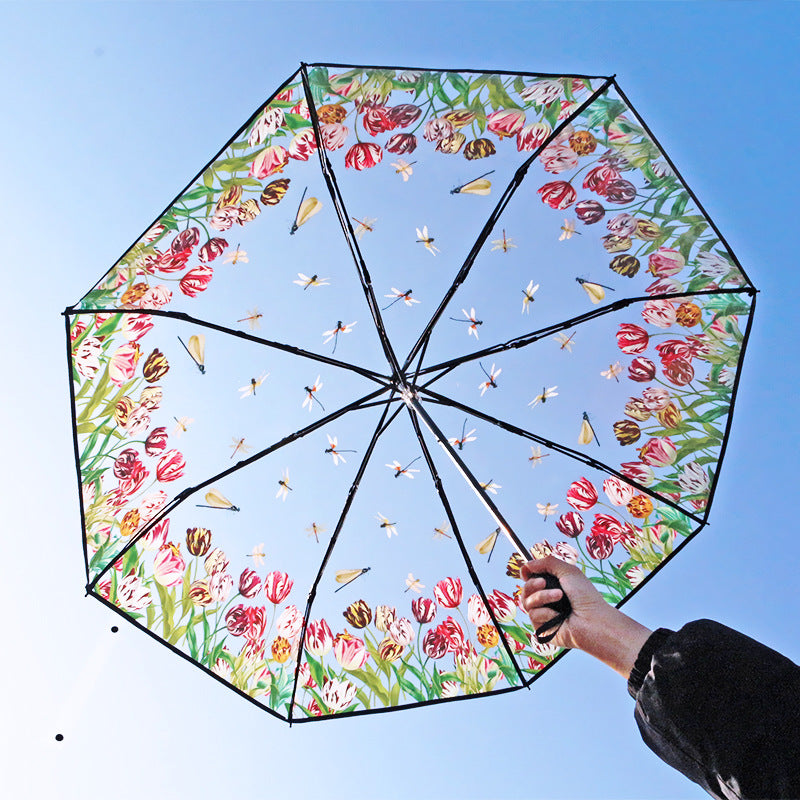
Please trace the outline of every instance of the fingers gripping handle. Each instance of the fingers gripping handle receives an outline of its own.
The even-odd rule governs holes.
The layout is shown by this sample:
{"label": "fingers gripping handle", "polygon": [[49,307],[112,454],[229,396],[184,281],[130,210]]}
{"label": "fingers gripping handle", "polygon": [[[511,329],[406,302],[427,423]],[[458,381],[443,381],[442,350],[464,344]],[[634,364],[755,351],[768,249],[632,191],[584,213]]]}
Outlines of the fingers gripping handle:
{"label": "fingers gripping handle", "polygon": [[556,611],[556,616],[539,626],[534,634],[538,643],[545,644],[553,639],[564,622],[572,612],[572,606],[557,577],[548,573],[531,573],[529,578],[542,578],[546,581],[545,589],[562,589],[562,596],[558,601],[546,604],[546,607]]}

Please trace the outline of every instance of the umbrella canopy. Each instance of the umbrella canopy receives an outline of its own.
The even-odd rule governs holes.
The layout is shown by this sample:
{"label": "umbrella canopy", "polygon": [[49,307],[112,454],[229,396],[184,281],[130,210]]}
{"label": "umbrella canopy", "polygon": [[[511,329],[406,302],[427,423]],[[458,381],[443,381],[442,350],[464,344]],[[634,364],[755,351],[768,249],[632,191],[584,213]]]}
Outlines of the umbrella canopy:
{"label": "umbrella canopy", "polygon": [[254,114],[89,292],[65,311],[88,592],[198,666],[279,718],[297,721],[380,711],[527,687],[560,655],[556,647],[540,642],[516,602],[524,553],[553,554],[579,565],[613,604],[621,603],[706,523],[724,449],[756,292],[724,240],[613,78],[303,64]]}

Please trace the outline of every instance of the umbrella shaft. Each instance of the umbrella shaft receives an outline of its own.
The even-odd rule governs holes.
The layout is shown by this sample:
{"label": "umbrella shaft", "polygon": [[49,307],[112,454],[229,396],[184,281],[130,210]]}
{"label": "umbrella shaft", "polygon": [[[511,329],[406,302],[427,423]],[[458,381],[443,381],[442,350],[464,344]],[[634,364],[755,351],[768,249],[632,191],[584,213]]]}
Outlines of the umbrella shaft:
{"label": "umbrella shaft", "polygon": [[460,457],[443,433],[421,405],[417,396],[411,389],[406,389],[401,393],[406,404],[424,424],[433,435],[462,475],[472,488],[476,495],[494,519],[502,532],[520,556],[527,562],[531,556],[522,542],[512,529],[499,510],[489,497],[484,489]]}

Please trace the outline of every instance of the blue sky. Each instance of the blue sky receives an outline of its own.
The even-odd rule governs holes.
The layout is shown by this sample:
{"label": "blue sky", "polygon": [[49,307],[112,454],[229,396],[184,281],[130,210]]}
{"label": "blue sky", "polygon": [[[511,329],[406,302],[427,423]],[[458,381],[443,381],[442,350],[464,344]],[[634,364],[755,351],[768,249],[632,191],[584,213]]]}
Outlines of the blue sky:
{"label": "blue sky", "polygon": [[674,627],[701,617],[717,618],[800,660],[793,622],[800,608],[795,589],[798,557],[794,521],[798,384],[793,364],[797,286],[794,210],[798,6],[790,3],[616,2],[510,3],[187,3],[4,4],[0,54],[4,75],[0,137],[4,181],[5,395],[2,410],[7,455],[3,462],[6,623],[6,657],[2,660],[4,782],[15,797],[85,798],[93,786],[127,800],[151,792],[165,798],[258,795],[477,798],[688,798],[706,796],[652,756],[637,735],[625,686],[617,676],[582,654],[570,654],[528,692],[360,719],[285,728],[128,626],[112,637],[116,616],[82,596],[83,569],[70,430],[61,310],[83,294],[233,132],[302,60],[615,75],[701,201],[761,293],[740,389],[732,435],[709,527],[625,608],[646,625]]}

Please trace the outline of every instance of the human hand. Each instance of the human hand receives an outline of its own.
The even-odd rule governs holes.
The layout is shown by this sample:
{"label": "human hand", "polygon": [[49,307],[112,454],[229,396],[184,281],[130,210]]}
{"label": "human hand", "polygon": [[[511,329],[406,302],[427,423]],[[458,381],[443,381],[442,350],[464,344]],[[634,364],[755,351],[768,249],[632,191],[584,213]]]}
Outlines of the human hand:
{"label": "human hand", "polygon": [[[528,614],[536,630],[556,616],[556,612],[547,606],[567,595],[573,611],[563,622],[552,640],[553,644],[563,647],[583,649],[581,645],[581,633],[585,626],[591,627],[601,623],[602,616],[610,608],[592,584],[578,568],[554,556],[532,560],[522,567],[521,577],[526,581],[523,587],[521,606]],[[536,573],[547,573],[557,578],[562,588],[547,589],[545,578],[530,578]]]}
{"label": "human hand", "polygon": [[[557,646],[583,650],[601,660],[627,679],[640,649],[649,636],[651,631],[607,603],[591,582],[580,569],[553,556],[530,561],[522,567],[521,575],[525,582],[522,592],[521,606],[528,614],[534,627],[538,628],[557,614],[546,605],[557,602],[565,593],[571,603],[572,613],[562,624],[551,642]],[[545,579],[529,577],[535,573],[549,573],[558,579],[562,589],[545,589]]]}

